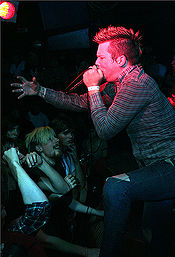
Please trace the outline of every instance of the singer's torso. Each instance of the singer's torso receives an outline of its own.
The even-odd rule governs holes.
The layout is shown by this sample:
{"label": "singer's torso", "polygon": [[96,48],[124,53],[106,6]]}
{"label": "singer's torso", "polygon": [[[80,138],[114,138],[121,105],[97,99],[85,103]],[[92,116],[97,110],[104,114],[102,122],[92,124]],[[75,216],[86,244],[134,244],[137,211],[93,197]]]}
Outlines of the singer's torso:
{"label": "singer's torso", "polygon": [[[93,94],[89,97],[92,119],[96,130],[99,136],[104,139],[108,139],[113,137],[122,130],[125,128],[131,141],[134,155],[138,160],[144,160],[145,164],[149,164],[159,160],[165,159],[169,157],[175,156],[175,112],[169,101],[163,94],[154,80],[144,72],[143,68],[138,65],[134,65],[125,70],[119,77],[118,82],[115,87],[111,82],[102,92]],[[82,111],[87,110],[87,94],[81,96],[74,94],[67,95],[62,92],[56,92],[50,89],[46,89],[45,100],[50,103],[59,108],[67,109],[77,111]]]}

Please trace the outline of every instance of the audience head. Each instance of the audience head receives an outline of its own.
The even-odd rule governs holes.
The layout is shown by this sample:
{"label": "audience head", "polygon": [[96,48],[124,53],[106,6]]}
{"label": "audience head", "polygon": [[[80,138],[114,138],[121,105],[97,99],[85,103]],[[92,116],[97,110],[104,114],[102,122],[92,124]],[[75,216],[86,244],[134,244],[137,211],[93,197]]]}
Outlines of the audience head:
{"label": "audience head", "polygon": [[5,136],[11,140],[15,140],[14,141],[18,139],[19,135],[19,125],[17,121],[12,119],[12,117],[8,116],[9,117],[5,117],[3,118],[2,129],[2,135]]}
{"label": "audience head", "polygon": [[51,121],[50,126],[52,127],[60,141],[60,142],[62,145],[64,151],[66,151],[71,150],[71,146],[74,145],[74,136],[73,131],[72,131],[67,123],[62,121],[63,120],[55,119]]}
{"label": "audience head", "polygon": [[2,136],[1,145],[1,151],[3,156],[3,153],[13,147],[17,147],[16,141],[15,143],[14,140],[12,140],[6,136]]}
{"label": "audience head", "polygon": [[46,157],[52,159],[54,159],[62,156],[62,152],[58,137],[57,139],[54,131],[51,127],[47,126],[46,127],[42,127],[36,128],[30,133],[27,133],[25,143],[26,141],[26,147],[30,153],[31,152],[35,151],[38,152],[41,156]]}

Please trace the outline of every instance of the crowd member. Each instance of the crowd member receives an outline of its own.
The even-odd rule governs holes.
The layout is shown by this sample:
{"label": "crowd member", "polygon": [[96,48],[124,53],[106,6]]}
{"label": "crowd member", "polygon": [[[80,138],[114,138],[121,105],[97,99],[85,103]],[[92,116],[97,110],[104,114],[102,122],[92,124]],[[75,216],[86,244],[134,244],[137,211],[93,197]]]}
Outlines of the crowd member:
{"label": "crowd member", "polygon": [[12,174],[17,182],[19,188],[22,196],[25,207],[25,211],[23,215],[18,218],[15,222],[8,227],[8,231],[5,231],[5,216],[6,218],[5,206],[1,209],[3,230],[2,237],[3,247],[2,256],[23,256],[21,257],[28,256],[46,257],[46,255],[38,240],[35,239],[35,236],[41,227],[45,225],[49,218],[50,214],[50,204],[46,196],[28,175],[22,167],[20,161],[21,155],[17,149],[13,147],[5,151],[4,150],[3,158],[8,164]]}
{"label": "crowd member", "polygon": [[69,125],[62,121],[62,120],[56,118],[50,122],[50,126],[53,128],[56,133],[56,134],[62,145],[63,152],[62,159],[62,163],[65,171],[65,175],[72,174],[74,175],[79,183],[78,187],[77,189],[73,191],[74,198],[80,201],[80,202],[84,202],[86,201],[87,193],[87,183],[85,175],[82,170],[79,160],[79,157],[77,152],[77,148],[75,142],[75,137],[74,132],[70,129]]}
{"label": "crowd member", "polygon": [[[35,177],[34,180],[38,181],[38,185],[44,190],[49,191],[49,199],[55,198],[55,196],[59,197],[64,195],[77,186],[77,182],[75,176],[71,174],[66,175],[64,170],[60,165],[60,159],[58,159],[62,157],[62,150],[59,141],[56,137],[54,130],[50,127],[41,127],[35,129],[30,133],[26,136],[26,146],[31,153],[27,154],[26,161],[30,168],[34,167],[38,164],[37,168],[30,171],[31,176]],[[93,210],[92,213],[103,217],[102,211]],[[77,209],[78,202],[79,201],[74,201]],[[39,170],[43,172],[41,174]],[[74,204],[70,205],[74,207]]]}
{"label": "crowd member", "polygon": [[[130,210],[131,202],[138,200],[142,200],[148,203],[146,208],[151,209],[155,202],[159,205],[159,212],[155,221],[149,219],[152,235],[150,245],[150,255],[155,256],[167,256],[168,251],[165,246],[168,234],[162,234],[161,241],[158,235],[159,231],[164,229],[171,213],[173,200],[175,195],[175,112],[172,106],[166,97],[160,90],[156,82],[147,74],[139,63],[139,58],[141,53],[140,36],[138,32],[134,33],[133,29],[127,29],[123,27],[115,27],[111,26],[102,29],[97,33],[94,39],[98,44],[97,59],[94,66],[83,74],[83,80],[88,90],[92,121],[99,136],[104,139],[110,139],[125,128],[131,141],[133,153],[140,167],[139,169],[108,178],[103,188],[105,213],[104,224],[104,233],[100,253],[100,257],[111,257],[122,256],[123,244],[123,234],[125,233],[127,220]],[[18,87],[13,92],[21,92],[20,98],[26,95],[38,95],[58,108],[64,108],[79,111],[87,110],[87,95],[83,95],[79,96],[75,94],[66,95],[65,93],[42,87],[34,79],[31,83],[24,78],[19,77],[23,84],[13,82],[12,86]],[[110,104],[109,108],[106,107],[100,92],[100,88],[103,78],[108,82],[114,82],[116,93]],[[164,200],[169,200],[165,210]]]}
{"label": "crowd member", "polygon": [[[25,135],[31,131],[34,127],[32,123],[28,120],[26,113],[27,113],[25,105],[25,103],[20,103],[22,104],[15,104],[12,106],[13,105],[8,106],[11,108],[7,111],[7,113],[10,112],[10,117],[8,117],[10,121],[10,119],[15,120],[15,121],[19,126],[19,139],[24,142]],[[23,154],[25,153],[21,150]]]}
{"label": "crowd member", "polygon": [[21,138],[20,136],[21,130],[21,125],[18,119],[17,119],[12,115],[7,115],[3,117],[2,130],[2,137],[6,138],[10,143],[10,141],[19,146],[18,147],[23,154],[25,153],[25,146],[24,142]]}
{"label": "crowd member", "polygon": [[36,156],[35,160],[32,153],[37,152],[40,157],[40,165],[34,169],[29,172],[32,177],[39,185],[43,190],[51,189],[61,195],[68,193],[70,190],[76,186],[76,182],[72,176],[70,176],[70,180],[71,180],[69,185],[66,183],[62,174],[64,172],[61,168],[60,161],[61,155],[62,157],[62,152],[59,141],[56,137],[54,132],[52,128],[45,126],[47,127],[42,127],[36,128],[31,132],[26,135],[26,147],[29,153],[26,158],[27,165],[31,168],[35,162]]}
{"label": "crowd member", "polygon": [[97,249],[92,249],[76,245],[70,243],[67,239],[69,239],[69,234],[68,236],[69,228],[67,223],[69,217],[68,208],[74,211],[87,214],[91,214],[103,217],[103,211],[92,208],[88,206],[82,204],[78,201],[73,198],[71,192],[73,188],[77,186],[74,176],[70,174],[66,175],[63,169],[60,164],[60,159],[62,155],[62,151],[58,140],[53,129],[49,127],[41,127],[35,129],[30,133],[26,137],[26,145],[30,153],[26,157],[26,161],[29,167],[33,168],[30,172],[31,176],[36,180],[40,188],[45,192],[52,204],[51,218],[46,228],[38,233],[37,238],[49,248],[67,253],[75,253],[81,256],[86,256],[88,251],[89,256],[95,257],[98,256],[99,250]]}
{"label": "crowd member", "polygon": [[[103,209],[102,198],[102,188],[104,183],[104,179],[99,179],[105,176],[103,172],[104,168],[95,173],[93,167],[96,165],[89,165],[92,161],[89,157],[89,161],[82,163],[82,157],[80,161],[81,152],[77,150],[76,140],[79,136],[76,129],[73,130],[69,122],[66,122],[60,119],[56,118],[51,121],[50,125],[56,133],[63,147],[63,152],[62,161],[64,169],[67,174],[74,174],[79,182],[79,186],[72,190],[74,199],[92,206],[95,208]],[[83,227],[86,222],[88,225],[89,242],[94,246],[99,247],[101,242],[101,235],[103,232],[103,221],[97,216],[86,217],[86,221],[84,215],[80,215],[75,211],[71,216],[75,217],[72,221],[72,227],[75,232],[74,234],[79,237],[84,237],[84,231],[80,228]],[[101,139],[100,140],[93,129],[94,133],[91,132],[92,138],[93,150],[92,152],[89,145],[88,152],[89,153],[85,152],[86,156],[90,153],[93,157],[93,163],[94,164],[94,159],[98,159],[102,157],[106,156],[105,149],[106,144]],[[99,165],[101,169],[104,165]]]}

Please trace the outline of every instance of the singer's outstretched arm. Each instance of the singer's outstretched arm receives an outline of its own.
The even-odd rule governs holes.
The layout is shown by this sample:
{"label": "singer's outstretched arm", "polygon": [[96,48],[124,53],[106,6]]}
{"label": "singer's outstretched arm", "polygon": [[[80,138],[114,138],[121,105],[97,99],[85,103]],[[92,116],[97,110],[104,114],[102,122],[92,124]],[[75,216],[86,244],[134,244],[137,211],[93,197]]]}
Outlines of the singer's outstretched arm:
{"label": "singer's outstretched arm", "polygon": [[[75,93],[68,94],[61,91],[57,91],[49,88],[45,88],[45,87],[39,85],[39,84],[34,77],[32,81],[27,81],[24,77],[18,76],[17,78],[22,82],[20,83],[12,83],[11,85],[14,89],[13,88],[12,92],[17,93],[21,93],[18,98],[19,99],[23,98],[25,96],[30,96],[37,95],[44,99],[47,102],[51,104],[57,108],[70,110],[80,112],[87,111],[87,110],[90,106],[88,99],[88,94],[86,93],[82,95],[77,95],[79,94]],[[102,96],[103,100],[103,102],[109,106],[110,106],[116,93],[116,91],[114,83],[105,83],[101,85],[100,84],[100,89],[99,91]]]}
{"label": "singer's outstretched arm", "polygon": [[22,82],[20,83],[13,83],[12,82],[11,87],[16,88],[12,90],[12,92],[17,93],[21,93],[18,98],[19,99],[23,98],[25,96],[30,96],[37,95],[44,99],[47,102],[51,104],[57,108],[68,109],[74,110],[77,111],[83,111],[87,110],[88,107],[87,102],[87,94],[85,94],[80,96],[77,94],[67,94],[63,92],[59,91],[58,91],[40,86],[35,77],[34,77],[32,81],[27,81],[24,77],[18,76],[17,78]]}

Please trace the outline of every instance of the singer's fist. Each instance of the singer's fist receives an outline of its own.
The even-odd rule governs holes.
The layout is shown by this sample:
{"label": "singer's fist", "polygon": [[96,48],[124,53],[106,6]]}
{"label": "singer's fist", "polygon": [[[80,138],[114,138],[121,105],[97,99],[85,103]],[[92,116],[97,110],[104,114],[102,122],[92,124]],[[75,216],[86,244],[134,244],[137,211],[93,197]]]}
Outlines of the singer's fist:
{"label": "singer's fist", "polygon": [[103,78],[103,73],[99,68],[98,70],[96,65],[94,65],[89,68],[91,69],[89,69],[84,73],[83,77],[83,81],[85,84],[87,88],[88,88],[88,87],[99,86]]}

